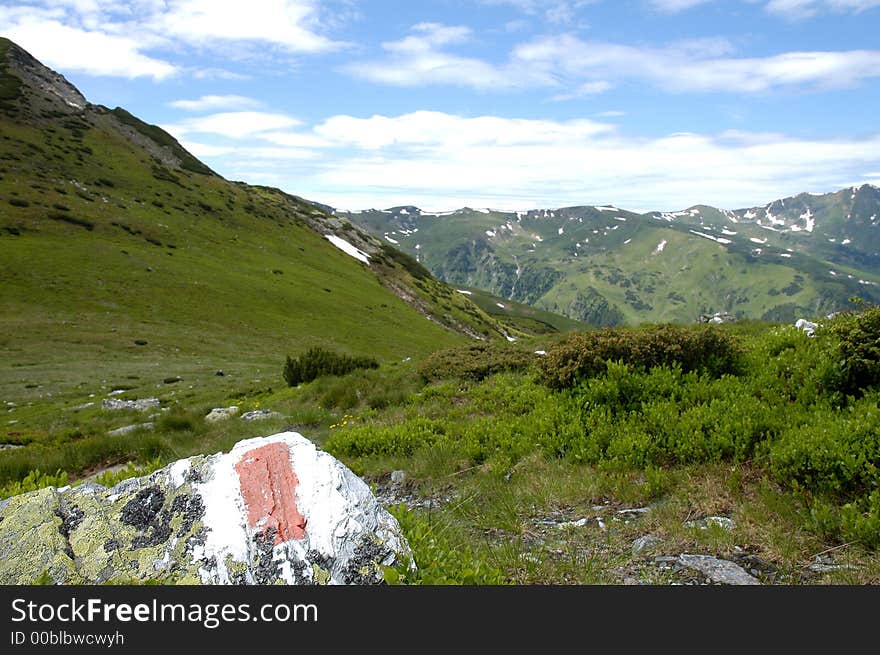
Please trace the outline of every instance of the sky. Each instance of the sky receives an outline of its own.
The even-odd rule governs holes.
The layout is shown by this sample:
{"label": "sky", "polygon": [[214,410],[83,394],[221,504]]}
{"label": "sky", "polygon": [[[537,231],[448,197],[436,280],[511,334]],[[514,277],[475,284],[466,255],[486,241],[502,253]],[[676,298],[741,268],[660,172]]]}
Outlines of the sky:
{"label": "sky", "polygon": [[435,211],[468,207],[512,210],[610,204],[636,211],[675,211],[700,203],[735,210],[803,192],[828,192],[863,183],[880,184],[880,0],[436,0],[428,2],[373,0],[0,0],[0,32],[75,84],[91,103],[123,107],[146,122],[160,125],[209,166],[228,179],[273,186],[314,201],[349,210],[411,205]]}

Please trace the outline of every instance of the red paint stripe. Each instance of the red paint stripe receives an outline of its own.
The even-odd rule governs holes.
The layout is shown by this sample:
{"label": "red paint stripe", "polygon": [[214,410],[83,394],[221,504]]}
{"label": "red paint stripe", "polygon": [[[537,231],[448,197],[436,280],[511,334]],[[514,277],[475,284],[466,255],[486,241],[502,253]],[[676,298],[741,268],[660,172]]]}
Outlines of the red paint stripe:
{"label": "red paint stripe", "polygon": [[234,467],[239,477],[241,492],[248,510],[248,525],[253,529],[259,527],[263,534],[271,528],[276,530],[275,545],[293,539],[303,539],[306,534],[306,520],[299,510],[296,503],[296,489],[298,485],[298,479],[290,463],[289,449],[285,443],[275,442],[246,452]]}

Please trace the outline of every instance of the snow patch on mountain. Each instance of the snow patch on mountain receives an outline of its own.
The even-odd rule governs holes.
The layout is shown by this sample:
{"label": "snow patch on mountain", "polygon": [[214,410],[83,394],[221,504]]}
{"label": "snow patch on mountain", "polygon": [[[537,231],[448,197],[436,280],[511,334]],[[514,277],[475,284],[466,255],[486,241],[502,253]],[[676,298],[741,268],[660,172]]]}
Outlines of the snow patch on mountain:
{"label": "snow patch on mountain", "polygon": [[326,238],[335,246],[347,254],[364,263],[369,265],[369,255],[354,246],[345,240],[334,235],[325,235]]}
{"label": "snow patch on mountain", "polygon": [[689,230],[689,232],[701,237],[711,240],[718,243],[726,245],[732,243],[731,240],[720,237],[718,237],[694,230]]}
{"label": "snow patch on mountain", "polygon": [[805,221],[805,225],[804,229],[808,232],[812,233],[815,227],[815,218],[808,206],[802,214],[801,214],[799,218]]}

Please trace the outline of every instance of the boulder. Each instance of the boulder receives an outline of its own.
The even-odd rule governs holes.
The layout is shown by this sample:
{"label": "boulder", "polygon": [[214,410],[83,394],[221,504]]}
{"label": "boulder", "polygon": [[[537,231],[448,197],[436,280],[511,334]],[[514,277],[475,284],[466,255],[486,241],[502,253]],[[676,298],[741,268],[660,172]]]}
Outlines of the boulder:
{"label": "boulder", "polygon": [[721,516],[708,516],[702,518],[688,521],[684,523],[685,526],[694,528],[707,529],[714,526],[728,531],[736,528],[736,524],[734,520],[730,518]]}
{"label": "boulder", "polygon": [[117,436],[130,433],[140,429],[149,429],[154,427],[154,422],[145,422],[143,423],[135,424],[122,427],[109,431],[107,435]]}
{"label": "boulder", "polygon": [[396,520],[376,501],[367,484],[340,462],[298,433],[285,432],[238,442],[230,452],[179,460],[145,477],[129,479],[109,489],[91,482],[74,487],[41,489],[0,502],[0,584],[29,584],[39,580],[70,584],[125,584],[151,581],[196,584],[369,584],[383,581],[383,565],[412,561],[409,548]]}
{"label": "boulder", "polygon": [[271,410],[261,409],[247,412],[241,416],[241,420],[248,421],[283,418],[283,415],[277,412]]}
{"label": "boulder", "polygon": [[678,560],[682,565],[700,572],[712,581],[718,583],[732,585],[761,585],[760,581],[751,575],[738,565],[733,562],[711,556],[690,554],[680,554]]}
{"label": "boulder", "polygon": [[205,420],[209,422],[216,422],[228,419],[237,414],[239,410],[238,406],[228,406],[230,407],[218,408],[214,408],[205,416]]}
{"label": "boulder", "polygon": [[737,321],[735,316],[727,312],[718,312],[713,314],[701,314],[698,320],[699,323],[718,324],[732,323]]}
{"label": "boulder", "polygon": [[105,410],[117,411],[115,410],[127,410],[144,411],[160,407],[160,401],[156,398],[150,398],[134,400],[124,400],[113,398],[107,398],[102,400],[102,408]]}
{"label": "boulder", "polygon": [[653,550],[661,544],[661,539],[653,535],[645,535],[634,540],[631,547],[632,555],[638,555]]}

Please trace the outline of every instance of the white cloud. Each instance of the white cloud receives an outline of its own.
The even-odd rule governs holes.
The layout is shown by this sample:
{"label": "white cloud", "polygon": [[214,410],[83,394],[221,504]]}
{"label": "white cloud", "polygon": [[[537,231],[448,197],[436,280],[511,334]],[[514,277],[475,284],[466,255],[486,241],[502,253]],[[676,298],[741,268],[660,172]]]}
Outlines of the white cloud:
{"label": "white cloud", "polygon": [[859,13],[875,7],[880,7],[880,0],[769,0],[766,5],[766,10],[771,13],[781,15],[788,18],[799,19],[809,17],[824,11],[845,12]]}
{"label": "white cloud", "polygon": [[685,92],[759,93],[786,87],[821,89],[850,87],[866,79],[880,77],[880,50],[820,51],[789,52],[765,57],[734,57],[732,44],[724,38],[691,39],[662,46],[638,46],[596,41],[585,41],[571,34],[544,36],[516,46],[503,63],[497,63],[453,53],[445,46],[462,42],[471,36],[467,28],[422,23],[414,28],[414,33],[401,40],[382,44],[388,55],[380,59],[359,61],[344,68],[350,74],[370,81],[400,86],[452,85],[484,90],[502,90],[548,88],[560,91],[550,99],[564,100],[605,91],[620,82],[631,81],[651,84],[664,91]]}
{"label": "white cloud", "polygon": [[145,22],[148,28],[159,34],[183,38],[186,43],[217,46],[218,42],[243,41],[257,41],[276,45],[292,52],[314,53],[337,49],[345,44],[333,41],[319,34],[318,3],[312,0],[250,0],[243,2],[232,0],[169,0],[165,5],[165,10],[154,13]]}
{"label": "white cloud", "polygon": [[[227,152],[219,149],[223,144],[192,145],[193,151],[209,159],[208,164],[226,176],[271,183],[317,201],[351,209],[411,204],[437,210],[468,206],[510,209],[608,203],[635,210],[675,210],[701,202],[729,208],[751,206],[800,191],[837,189],[842,179],[866,179],[864,171],[880,169],[880,134],[857,139],[803,139],[780,134],[729,131],[718,134],[677,133],[654,138],[626,136],[613,124],[587,120],[554,121],[488,116],[465,117],[441,112],[421,111],[394,116],[334,116],[312,126],[303,125],[267,131],[252,131]],[[244,133],[218,122],[208,125],[228,136]]]}
{"label": "white cloud", "polygon": [[586,6],[598,3],[602,0],[481,0],[481,4],[488,5],[505,5],[513,7],[529,15],[542,15],[546,21],[553,24],[572,23],[577,17],[579,10]]}
{"label": "white cloud", "polygon": [[603,93],[611,89],[612,85],[608,82],[603,80],[582,83],[578,86],[573,91],[555,95],[550,99],[554,101],[565,101]]}
{"label": "white cloud", "polygon": [[131,78],[148,77],[159,80],[169,77],[180,69],[166,61],[143,54],[141,44],[129,37],[88,30],[63,24],[48,14],[39,12],[33,14],[0,8],[0,29],[2,33],[28,51],[46,65],[67,71],[79,71],[94,75],[118,76]]}
{"label": "white cloud", "polygon": [[664,47],[643,47],[582,40],[572,35],[558,37],[545,37],[520,46],[514,51],[514,58],[523,66],[558,77],[562,75],[584,79],[627,79],[649,82],[664,90],[678,92],[763,92],[782,87],[802,86],[824,88],[852,86],[865,78],[880,77],[880,50],[861,50],[830,52],[792,52],[766,57],[739,58],[721,55],[730,49],[724,40],[691,41]]}
{"label": "white cloud", "polygon": [[656,10],[668,13],[675,13],[692,8],[699,5],[705,4],[709,2],[714,2],[714,0],[649,0],[650,5]]}
{"label": "white cloud", "polygon": [[252,111],[240,111],[238,112],[222,112],[199,117],[189,118],[174,124],[163,126],[165,130],[177,137],[184,138],[191,134],[213,135],[233,139],[241,139],[280,129],[288,128],[300,125],[300,121],[284,114]]}
{"label": "white cloud", "polygon": [[414,86],[428,84],[444,84],[482,89],[500,89],[531,86],[536,82],[543,87],[548,81],[535,80],[531,71],[500,67],[476,58],[455,55],[443,50],[443,46],[463,42],[471,36],[470,28],[460,26],[448,26],[435,23],[421,23],[412,28],[413,33],[401,40],[383,43],[382,47],[389,55],[383,59],[359,61],[345,66],[343,70],[357,77],[371,81],[401,86]]}
{"label": "white cloud", "polygon": [[224,109],[228,110],[257,107],[261,105],[260,101],[242,96],[238,95],[204,95],[197,99],[188,100],[184,99],[176,100],[168,103],[171,107],[188,111],[204,111],[220,109]]}
{"label": "white cloud", "polygon": [[250,0],[246,3],[229,0],[27,0],[18,0],[0,8],[0,32],[17,42],[47,64],[68,71],[81,71],[89,74],[128,77],[149,77],[160,80],[184,71],[197,75],[217,76],[217,69],[205,71],[177,66],[170,61],[146,53],[160,51],[180,55],[181,51],[194,48],[208,48],[226,58],[235,58],[239,53],[231,44],[262,44],[290,53],[320,53],[339,49],[347,45],[322,35],[321,5],[315,0]]}

